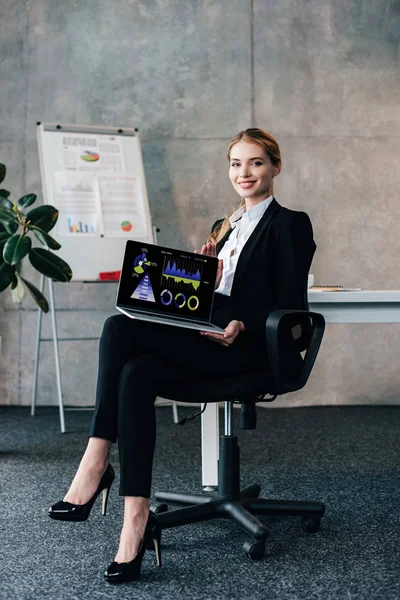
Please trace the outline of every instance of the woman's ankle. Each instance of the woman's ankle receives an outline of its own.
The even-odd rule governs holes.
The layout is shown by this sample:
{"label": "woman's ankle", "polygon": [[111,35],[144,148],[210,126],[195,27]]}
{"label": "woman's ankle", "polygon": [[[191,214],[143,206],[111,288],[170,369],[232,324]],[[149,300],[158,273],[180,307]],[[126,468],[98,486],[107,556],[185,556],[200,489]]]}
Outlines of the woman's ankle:
{"label": "woman's ankle", "polygon": [[124,496],[124,522],[132,522],[132,520],[138,520],[147,519],[149,512],[149,506],[148,499],[143,497],[133,496]]}
{"label": "woman's ankle", "polygon": [[96,469],[101,469],[105,470],[109,463],[109,455],[111,446],[111,442],[100,438],[90,438],[84,454],[82,458],[81,463],[87,464],[91,466]]}

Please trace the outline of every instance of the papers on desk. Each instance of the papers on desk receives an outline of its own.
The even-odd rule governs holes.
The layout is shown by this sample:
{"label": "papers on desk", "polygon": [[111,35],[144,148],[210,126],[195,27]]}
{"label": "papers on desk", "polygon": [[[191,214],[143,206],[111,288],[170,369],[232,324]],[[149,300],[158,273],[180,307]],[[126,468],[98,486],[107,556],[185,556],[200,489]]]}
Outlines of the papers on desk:
{"label": "papers on desk", "polygon": [[345,292],[360,291],[363,289],[361,288],[349,288],[341,286],[312,286],[308,289],[312,291],[331,292]]}

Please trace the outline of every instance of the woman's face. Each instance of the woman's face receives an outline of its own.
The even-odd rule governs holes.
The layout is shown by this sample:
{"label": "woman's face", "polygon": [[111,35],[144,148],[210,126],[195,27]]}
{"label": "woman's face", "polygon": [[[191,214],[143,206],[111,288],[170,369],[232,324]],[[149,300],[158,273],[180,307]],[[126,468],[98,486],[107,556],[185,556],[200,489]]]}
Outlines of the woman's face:
{"label": "woman's face", "polygon": [[242,197],[246,199],[251,199],[253,204],[265,200],[270,194],[273,177],[280,172],[280,166],[273,166],[269,157],[261,146],[251,143],[240,141],[231,148],[230,159],[229,177],[236,192]]}

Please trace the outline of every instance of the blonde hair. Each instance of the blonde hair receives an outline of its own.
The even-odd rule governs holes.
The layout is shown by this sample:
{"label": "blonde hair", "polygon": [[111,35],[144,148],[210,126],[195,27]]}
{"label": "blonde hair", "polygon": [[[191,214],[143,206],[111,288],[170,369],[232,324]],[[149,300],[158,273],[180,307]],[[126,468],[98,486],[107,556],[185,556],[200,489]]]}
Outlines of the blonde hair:
{"label": "blonde hair", "polygon": [[[279,145],[273,136],[264,130],[257,128],[249,128],[238,133],[232,140],[229,145],[227,155],[229,161],[232,148],[234,145],[241,141],[256,144],[261,147],[270,158],[272,165],[277,166],[281,166],[282,163]],[[231,227],[229,219],[233,213],[245,204],[243,197],[232,211],[214,230],[209,236],[207,241],[216,244],[220,241]],[[273,184],[272,182],[271,193],[273,195]]]}

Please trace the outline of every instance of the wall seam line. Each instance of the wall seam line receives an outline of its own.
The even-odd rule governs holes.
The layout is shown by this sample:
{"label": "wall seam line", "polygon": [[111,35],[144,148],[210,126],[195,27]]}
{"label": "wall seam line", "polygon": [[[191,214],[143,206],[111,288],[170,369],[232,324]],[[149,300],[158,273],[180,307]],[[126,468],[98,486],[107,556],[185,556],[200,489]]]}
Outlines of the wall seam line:
{"label": "wall seam line", "polygon": [[[23,142],[24,146],[23,151],[23,158],[22,175],[23,187],[22,194],[25,194],[27,179],[27,137],[28,97],[29,75],[25,80],[24,101],[24,135]],[[18,405],[22,405],[22,335],[23,323],[21,307],[19,307],[19,321],[18,366],[18,392],[17,390]],[[25,13],[26,17],[25,30],[22,42],[22,65],[25,72],[29,72],[25,67],[28,61],[26,59],[27,47],[29,47],[29,30],[30,8],[29,6],[30,0],[25,0]]]}
{"label": "wall seam line", "polygon": [[251,66],[250,70],[251,82],[250,88],[251,92],[250,103],[251,101],[251,127],[256,127],[255,120],[255,73],[254,50],[254,0],[250,0],[250,38],[251,50],[250,54]]}

